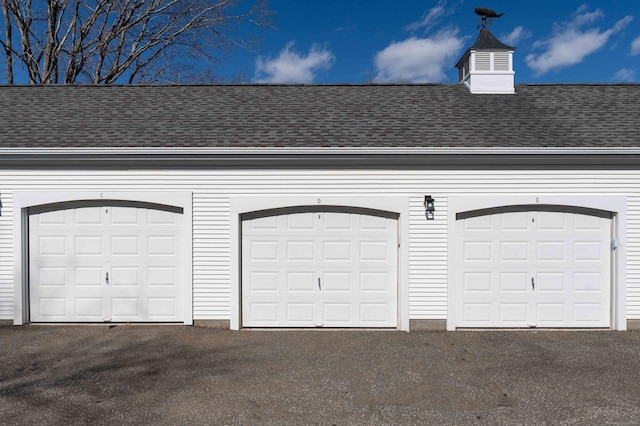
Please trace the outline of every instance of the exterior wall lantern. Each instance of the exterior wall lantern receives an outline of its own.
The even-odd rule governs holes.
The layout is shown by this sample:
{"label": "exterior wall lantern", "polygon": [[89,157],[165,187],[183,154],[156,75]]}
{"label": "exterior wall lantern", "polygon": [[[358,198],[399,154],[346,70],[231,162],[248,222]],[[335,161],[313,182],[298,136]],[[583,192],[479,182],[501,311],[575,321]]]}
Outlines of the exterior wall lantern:
{"label": "exterior wall lantern", "polygon": [[435,203],[433,198],[429,195],[425,195],[424,199],[424,203],[426,219],[429,220],[434,220],[435,218]]}

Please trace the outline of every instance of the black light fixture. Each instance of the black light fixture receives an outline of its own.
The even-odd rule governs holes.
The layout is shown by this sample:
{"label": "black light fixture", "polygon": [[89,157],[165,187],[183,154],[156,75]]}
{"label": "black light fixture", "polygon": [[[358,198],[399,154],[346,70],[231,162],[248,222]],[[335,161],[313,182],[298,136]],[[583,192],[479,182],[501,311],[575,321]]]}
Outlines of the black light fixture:
{"label": "black light fixture", "polygon": [[426,219],[429,220],[434,220],[435,218],[435,203],[433,198],[429,195],[425,195],[424,199],[424,203]]}

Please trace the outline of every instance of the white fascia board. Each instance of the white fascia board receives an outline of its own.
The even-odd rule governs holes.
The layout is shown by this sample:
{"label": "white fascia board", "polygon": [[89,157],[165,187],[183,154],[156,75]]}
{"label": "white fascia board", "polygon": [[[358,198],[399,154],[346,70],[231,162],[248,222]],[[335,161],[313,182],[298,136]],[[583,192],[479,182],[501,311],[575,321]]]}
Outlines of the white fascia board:
{"label": "white fascia board", "polygon": [[130,155],[159,155],[163,156],[172,155],[176,156],[187,155],[191,156],[224,155],[267,155],[271,154],[288,155],[404,155],[541,155],[545,154],[564,155],[640,155],[640,147],[541,147],[528,147],[524,148],[516,147],[444,147],[298,147],[292,148],[270,147],[230,148],[223,147],[199,148],[182,148],[148,147],[139,148],[123,147],[81,148],[62,148],[0,148],[0,155],[28,156],[47,155],[113,155],[117,156]]}

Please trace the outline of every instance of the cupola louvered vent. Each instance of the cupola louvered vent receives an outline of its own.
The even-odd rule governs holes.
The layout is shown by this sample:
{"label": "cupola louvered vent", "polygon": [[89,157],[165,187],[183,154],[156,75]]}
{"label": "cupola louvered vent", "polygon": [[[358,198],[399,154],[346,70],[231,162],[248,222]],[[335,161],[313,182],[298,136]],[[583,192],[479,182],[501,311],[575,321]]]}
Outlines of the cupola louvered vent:
{"label": "cupola louvered vent", "polygon": [[476,41],[463,55],[458,61],[456,65],[458,69],[459,82],[464,85],[474,94],[515,94],[515,73],[513,69],[513,55],[515,48],[504,44],[494,37],[487,28],[482,28]]}
{"label": "cupola louvered vent", "polygon": [[477,52],[476,55],[475,69],[479,71],[488,71],[492,68],[490,66],[491,58],[491,54],[488,52]]}
{"label": "cupola louvered vent", "polygon": [[497,52],[495,53],[494,54],[494,70],[499,71],[509,71],[510,69],[509,58],[509,53],[507,52]]}

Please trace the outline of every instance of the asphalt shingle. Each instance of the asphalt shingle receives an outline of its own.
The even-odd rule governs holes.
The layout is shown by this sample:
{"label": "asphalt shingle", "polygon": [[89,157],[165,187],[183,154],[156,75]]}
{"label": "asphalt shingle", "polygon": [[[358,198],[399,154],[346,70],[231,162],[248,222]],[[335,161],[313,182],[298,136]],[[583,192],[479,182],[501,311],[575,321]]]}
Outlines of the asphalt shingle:
{"label": "asphalt shingle", "polygon": [[549,148],[606,147],[632,147],[640,145],[640,84],[568,84],[564,85],[516,85],[516,95],[473,95],[462,85],[208,85],[170,86],[0,86],[0,148],[103,147],[177,147],[181,148],[252,147],[358,147],[367,148],[398,147],[505,148],[516,147]]}

